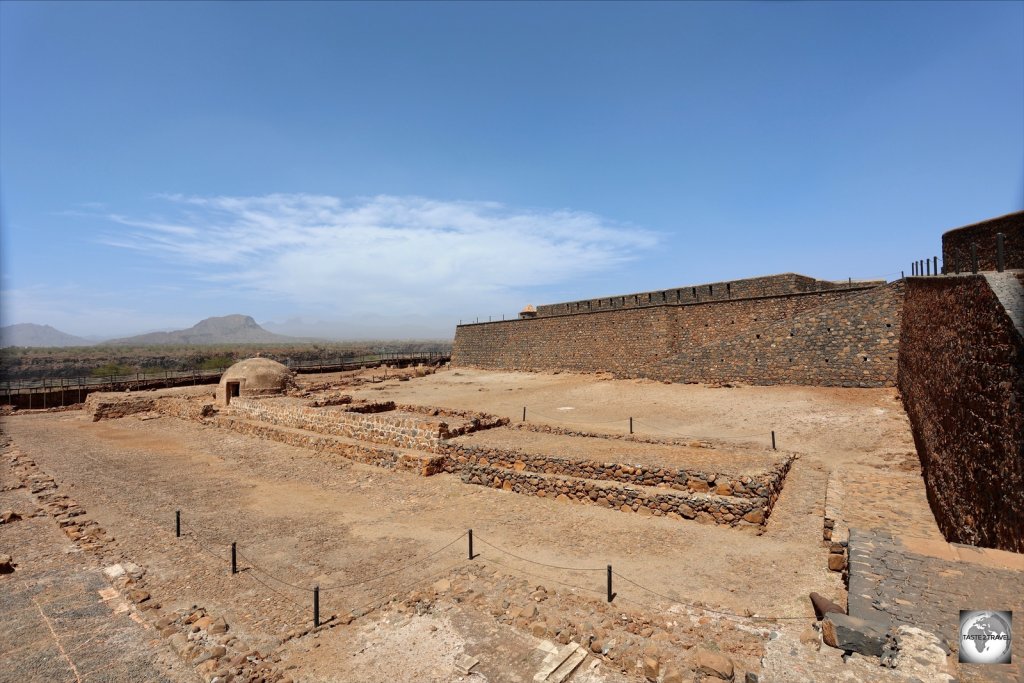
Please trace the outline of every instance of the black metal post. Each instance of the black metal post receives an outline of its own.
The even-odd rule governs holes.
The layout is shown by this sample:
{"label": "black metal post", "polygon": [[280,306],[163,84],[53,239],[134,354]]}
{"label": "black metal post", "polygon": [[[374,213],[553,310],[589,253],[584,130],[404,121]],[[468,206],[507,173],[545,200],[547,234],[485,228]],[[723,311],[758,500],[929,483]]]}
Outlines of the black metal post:
{"label": "black metal post", "polygon": [[232,575],[237,573],[237,561],[236,546],[236,542],[231,542],[231,571]]}
{"label": "black metal post", "polygon": [[1005,268],[1005,234],[1000,232],[996,234],[997,256],[997,272],[1003,272]]}
{"label": "black metal post", "polygon": [[612,565],[608,564],[607,567],[607,600],[610,604],[613,600],[614,596],[612,585]]}
{"label": "black metal post", "polygon": [[633,434],[633,419],[631,416],[629,419],[629,434]]}
{"label": "black metal post", "polygon": [[522,421],[525,422],[526,420],[526,408],[524,405],[523,410],[522,417]]}
{"label": "black metal post", "polygon": [[473,541],[473,533],[472,529],[468,529],[468,560],[474,560]]}
{"label": "black metal post", "polygon": [[940,274],[938,263],[938,258],[937,256],[933,256],[933,274],[937,276],[938,275]]}
{"label": "black metal post", "polygon": [[926,258],[924,261],[925,261],[925,272],[926,276],[931,276],[931,260]]}
{"label": "black metal post", "polygon": [[977,275],[978,271],[978,262],[977,247],[976,243],[971,243],[971,250],[972,273]]}
{"label": "black metal post", "polygon": [[912,276],[916,276],[916,262],[912,262]]}
{"label": "black metal post", "polygon": [[776,439],[775,432],[773,429],[771,432],[771,436],[772,446],[773,450],[777,450],[776,447]]}
{"label": "black metal post", "polygon": [[319,593],[319,587],[318,585],[314,587],[313,594],[314,623],[314,627],[319,627],[320,625]]}
{"label": "black metal post", "polygon": [[176,510],[175,514],[176,532],[176,537],[181,537],[181,515],[180,510]]}

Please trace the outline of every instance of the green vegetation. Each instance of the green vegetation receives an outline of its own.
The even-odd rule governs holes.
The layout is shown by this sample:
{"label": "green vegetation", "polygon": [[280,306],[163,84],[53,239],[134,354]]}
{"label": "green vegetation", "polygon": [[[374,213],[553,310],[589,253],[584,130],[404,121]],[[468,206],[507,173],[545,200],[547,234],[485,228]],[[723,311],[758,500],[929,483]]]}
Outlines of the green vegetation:
{"label": "green vegetation", "polygon": [[93,369],[90,374],[94,377],[100,377],[121,376],[137,373],[136,367],[113,363],[109,363]]}
{"label": "green vegetation", "polygon": [[236,362],[234,357],[230,355],[220,355],[208,358],[202,361],[198,366],[200,370],[223,370],[231,366]]}
{"label": "green vegetation", "polygon": [[6,380],[28,380],[87,377],[108,377],[112,375],[134,375],[137,371],[155,375],[162,373],[200,370],[205,372],[221,370],[242,359],[258,355],[285,363],[306,365],[376,359],[380,353],[419,353],[434,352],[451,353],[451,342],[438,340],[408,341],[323,342],[317,343],[269,344],[179,345],[129,347],[100,345],[87,347],[51,348],[11,347],[0,349],[0,377]]}

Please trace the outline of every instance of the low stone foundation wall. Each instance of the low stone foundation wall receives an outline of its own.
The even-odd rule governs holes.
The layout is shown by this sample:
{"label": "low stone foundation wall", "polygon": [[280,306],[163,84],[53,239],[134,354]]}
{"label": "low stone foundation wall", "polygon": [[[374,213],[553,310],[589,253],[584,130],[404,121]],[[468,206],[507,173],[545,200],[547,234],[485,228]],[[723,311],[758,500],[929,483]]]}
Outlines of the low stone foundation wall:
{"label": "low stone foundation wall", "polygon": [[509,425],[512,429],[577,437],[611,439],[642,443],[687,446],[693,448],[710,448],[711,444],[708,440],[702,439],[698,440],[687,438],[663,438],[647,437],[635,434],[598,433],[538,423],[520,422]]}
{"label": "low stone foundation wall", "polygon": [[[735,526],[764,524],[782,488],[794,457],[788,457],[764,473],[732,476],[692,469],[655,467],[525,454],[517,451],[455,444],[440,436],[505,425],[509,419],[471,411],[451,411],[465,423],[450,432],[445,422],[421,420],[411,415],[443,416],[442,409],[375,403],[367,413],[320,409],[236,397],[227,411],[217,411],[210,403],[174,397],[95,395],[89,403],[95,421],[151,411],[183,419],[204,421],[243,434],[276,441],[320,453],[334,454],[356,462],[428,476],[442,472],[460,475],[463,481],[541,497],[550,497],[646,514]],[[362,442],[342,442],[339,436]],[[388,446],[425,452],[407,452]]]}
{"label": "low stone foundation wall", "polygon": [[431,476],[443,470],[443,457],[403,453],[390,449],[340,443],[329,436],[322,436],[277,428],[271,425],[237,419],[229,415],[219,415],[214,420],[216,425],[243,434],[276,441],[320,453],[332,453],[354,461],[388,469],[415,472],[422,476]]}
{"label": "low stone foundation wall", "polygon": [[182,398],[170,397],[158,397],[155,408],[161,414],[188,420],[200,420],[214,415],[217,411],[213,404],[194,401]]}
{"label": "low stone foundation wall", "polygon": [[662,485],[681,491],[766,500],[773,504],[778,495],[793,458],[788,458],[767,473],[752,476],[746,475],[735,477],[698,470],[646,467],[641,465],[603,462],[526,454],[520,452],[501,449],[463,446],[458,444],[448,444],[445,471],[457,472],[471,464],[488,465],[515,471],[580,478],[654,487]]}
{"label": "low stone foundation wall", "polygon": [[155,397],[129,393],[121,394],[106,392],[104,393],[94,393],[88,396],[84,404],[84,409],[91,415],[94,422],[106,419],[115,419],[134,414],[153,411],[156,407]]}
{"label": "low stone foundation wall", "polygon": [[182,397],[160,396],[149,393],[115,393],[108,392],[91,394],[84,403],[84,410],[92,416],[93,421],[122,418],[134,414],[153,412],[184,419],[198,420],[209,416],[217,412],[211,403],[192,400]]}
{"label": "low stone foundation wall", "polygon": [[453,409],[441,409],[427,406],[406,404],[396,404],[395,409],[404,412],[421,414],[434,417],[439,416],[459,418],[467,423],[456,427],[449,425],[443,434],[441,438],[449,439],[475,432],[508,425],[510,422],[509,418],[496,416],[485,412]]}
{"label": "low stone foundation wall", "polygon": [[623,511],[679,519],[695,519],[702,522],[734,526],[747,525],[754,526],[762,524],[766,517],[764,500],[693,493],[655,493],[633,488],[590,480],[568,479],[555,476],[544,476],[512,471],[488,465],[468,464],[462,468],[461,475],[463,482],[507,490],[522,494],[588,504],[594,504]]}
{"label": "low stone foundation wall", "polygon": [[306,406],[245,399],[233,399],[229,410],[242,417],[274,425],[363,440],[403,448],[416,449],[436,453],[442,450],[443,436],[448,430],[445,422],[421,419],[408,414],[395,414],[391,405],[379,411],[365,413],[333,409],[317,409]]}

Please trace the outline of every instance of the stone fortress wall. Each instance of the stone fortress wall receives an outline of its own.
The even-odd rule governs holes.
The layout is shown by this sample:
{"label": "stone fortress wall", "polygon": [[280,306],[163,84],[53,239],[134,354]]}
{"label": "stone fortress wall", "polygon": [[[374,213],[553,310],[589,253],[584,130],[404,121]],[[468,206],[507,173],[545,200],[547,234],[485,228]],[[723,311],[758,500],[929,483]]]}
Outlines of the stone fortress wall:
{"label": "stone fortress wall", "polygon": [[537,306],[538,317],[630,308],[636,308],[668,304],[683,304],[777,296],[789,294],[844,289],[865,289],[883,284],[885,281],[853,281],[839,282],[819,280],[794,273],[684,286],[670,289]]}
{"label": "stone fortress wall", "polygon": [[979,271],[997,271],[997,234],[1002,233],[1004,237],[1004,268],[1009,269],[1024,269],[1024,221],[1022,217],[1023,212],[1017,212],[948,231],[942,235],[942,257],[946,273],[972,272],[971,244],[975,245],[978,261]]}
{"label": "stone fortress wall", "polygon": [[1009,290],[1004,298],[1016,297],[1019,317],[1024,317],[1024,288],[1013,273],[987,274],[908,279],[904,317],[914,323],[904,325],[900,347],[899,388],[911,422],[930,501],[938,525],[949,541],[1024,552],[1024,327],[1012,319],[997,293],[1001,289]]}
{"label": "stone fortress wall", "polygon": [[[706,382],[743,381],[758,384],[780,383],[851,386],[893,386],[896,376],[896,348],[899,336],[901,284],[875,282],[831,283],[791,274],[745,280],[697,287],[697,301],[674,302],[675,295],[695,288],[678,288],[657,293],[600,299],[584,302],[581,312],[557,313],[571,304],[539,306],[535,318],[461,325],[457,328],[452,359],[453,365],[534,371],[610,372],[620,377],[643,377],[675,381]],[[606,303],[626,299],[628,305]],[[661,303],[663,293],[669,302]]]}
{"label": "stone fortress wall", "polygon": [[[451,364],[497,370],[609,372],[618,377],[642,377],[679,382],[782,384],[859,387],[899,387],[914,433],[933,510],[947,540],[1024,552],[1024,211],[948,231],[942,237],[943,275],[910,277],[888,284],[878,281],[826,282],[793,273],[539,306],[532,318],[457,326]],[[1004,272],[997,272],[997,237],[1002,233]],[[959,275],[972,269],[972,251],[977,254],[980,275]]]}

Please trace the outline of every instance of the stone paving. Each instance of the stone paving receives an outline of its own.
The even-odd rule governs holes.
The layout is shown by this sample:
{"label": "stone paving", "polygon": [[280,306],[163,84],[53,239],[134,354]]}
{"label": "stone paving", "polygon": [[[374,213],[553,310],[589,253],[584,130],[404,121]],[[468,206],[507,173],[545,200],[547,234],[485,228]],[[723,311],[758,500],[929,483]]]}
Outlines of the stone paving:
{"label": "stone paving", "polygon": [[33,505],[24,489],[0,492],[0,508],[13,509],[21,514],[22,519],[0,526],[0,551],[13,555],[16,565],[14,573],[0,575],[0,682],[49,681],[130,682],[184,683],[198,680],[192,671],[163,648],[154,644],[155,633],[132,618],[132,613],[101,572],[82,552],[75,549],[46,515],[34,516]]}
{"label": "stone paving", "polygon": [[[883,531],[867,531],[854,528],[850,532],[849,614],[860,618],[888,622],[893,625],[906,624],[929,630],[944,638],[953,652],[958,651],[959,610],[1011,610],[1024,617],[1024,555],[975,548],[926,539],[902,538]],[[1013,640],[1012,663],[1007,665],[982,665],[960,664],[961,681],[1020,681],[1024,670],[1024,636]]]}
{"label": "stone paving", "polygon": [[990,272],[983,274],[993,292],[998,298],[1017,329],[1024,336],[1024,286],[1021,279],[1022,271],[1007,271],[1002,273]]}
{"label": "stone paving", "polygon": [[[878,529],[902,535],[939,540],[943,538],[929,506],[916,454],[912,469],[903,466],[883,468],[851,465],[838,467],[832,471],[829,480],[828,504],[832,517],[841,523],[843,528]],[[846,540],[844,535],[833,535],[833,540]]]}

